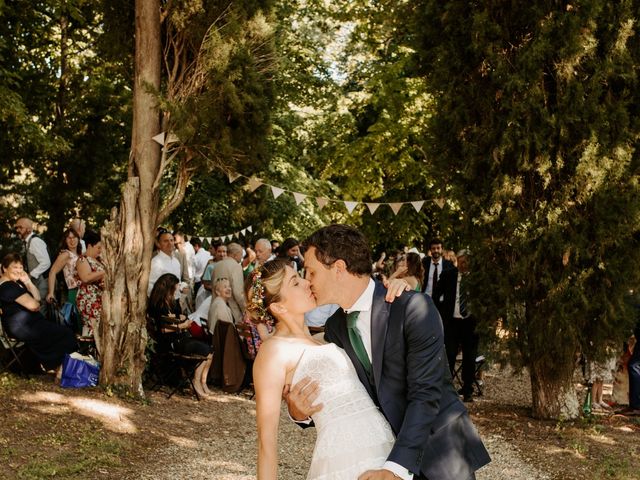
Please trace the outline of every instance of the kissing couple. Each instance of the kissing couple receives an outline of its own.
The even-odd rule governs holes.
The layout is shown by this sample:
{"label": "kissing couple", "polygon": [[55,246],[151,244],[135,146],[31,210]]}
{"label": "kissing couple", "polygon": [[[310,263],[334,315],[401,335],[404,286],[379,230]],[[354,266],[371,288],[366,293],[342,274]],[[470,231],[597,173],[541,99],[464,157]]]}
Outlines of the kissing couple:
{"label": "kissing couple", "polygon": [[[336,224],[319,229],[305,241],[305,279],[301,278],[286,261],[274,260],[266,263],[247,279],[248,310],[255,323],[275,321],[275,332],[261,345],[253,370],[257,407],[258,447],[258,480],[277,479],[277,438],[282,396],[286,398],[290,416],[302,426],[316,426],[317,438],[307,479],[354,480],[401,479],[460,480],[474,479],[476,470],[489,462],[490,458],[451,382],[445,351],[441,318],[431,298],[419,292],[403,292],[397,298],[382,285],[371,279],[372,267],[371,253],[366,239],[356,228]],[[304,313],[322,305],[331,303],[342,306],[327,320],[322,344],[311,336],[304,322]]]}

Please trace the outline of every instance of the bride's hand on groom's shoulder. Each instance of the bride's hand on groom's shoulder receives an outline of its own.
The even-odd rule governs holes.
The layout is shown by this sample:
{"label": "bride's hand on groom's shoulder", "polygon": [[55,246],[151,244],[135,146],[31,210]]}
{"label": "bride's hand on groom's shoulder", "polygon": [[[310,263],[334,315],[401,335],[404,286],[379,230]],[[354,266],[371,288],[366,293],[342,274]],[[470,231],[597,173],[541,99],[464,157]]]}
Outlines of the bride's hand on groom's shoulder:
{"label": "bride's hand on groom's shoulder", "polygon": [[405,291],[410,291],[411,289],[410,285],[402,278],[394,278],[384,283],[384,285],[387,289],[387,293],[385,297],[386,301],[391,303]]}
{"label": "bride's hand on groom's shoulder", "polygon": [[305,377],[293,385],[286,384],[283,390],[283,397],[287,404],[289,413],[292,419],[298,422],[308,420],[314,414],[320,411],[323,407],[322,403],[314,405],[319,393],[319,387],[317,382],[312,381],[309,377]]}

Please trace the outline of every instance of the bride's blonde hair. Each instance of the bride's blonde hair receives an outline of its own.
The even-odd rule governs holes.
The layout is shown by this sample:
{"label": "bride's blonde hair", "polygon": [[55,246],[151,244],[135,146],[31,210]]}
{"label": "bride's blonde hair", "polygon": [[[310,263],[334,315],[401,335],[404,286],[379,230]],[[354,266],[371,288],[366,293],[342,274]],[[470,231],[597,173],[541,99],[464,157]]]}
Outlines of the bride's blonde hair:
{"label": "bride's blonde hair", "polygon": [[245,283],[245,292],[247,300],[247,312],[250,319],[253,323],[266,323],[270,321],[275,323],[275,319],[269,310],[269,306],[273,303],[278,302],[282,299],[280,293],[285,278],[286,266],[290,263],[285,259],[278,258],[267,262],[263,265],[258,267],[250,274]]}

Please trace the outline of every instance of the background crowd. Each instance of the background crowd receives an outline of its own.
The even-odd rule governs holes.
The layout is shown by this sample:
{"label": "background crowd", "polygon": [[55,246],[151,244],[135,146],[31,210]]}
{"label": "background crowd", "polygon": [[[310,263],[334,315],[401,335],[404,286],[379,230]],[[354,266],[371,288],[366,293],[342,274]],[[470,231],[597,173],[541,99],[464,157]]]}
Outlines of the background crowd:
{"label": "background crowd", "polygon": [[[250,365],[263,339],[271,333],[272,325],[254,325],[246,315],[245,279],[255,268],[277,257],[285,258],[296,272],[304,276],[304,251],[296,238],[282,240],[260,238],[254,241],[223,243],[218,241],[208,244],[196,236],[189,237],[182,232],[159,228],[156,235],[147,291],[148,301],[148,328],[157,353],[169,352],[202,357],[191,379],[199,398],[206,398],[210,393],[208,384],[214,383],[229,391],[237,391],[250,382]],[[50,257],[47,245],[34,231],[34,223],[26,217],[15,221],[15,232],[22,245],[19,250],[3,256],[0,284],[3,329],[8,335],[26,342],[45,369],[58,371],[64,355],[78,349],[77,339],[91,339],[100,323],[104,272],[100,234],[87,228],[83,219],[73,219],[63,233],[55,257]],[[473,301],[469,294],[468,281],[472,259],[469,250],[446,250],[441,239],[433,238],[426,253],[408,247],[389,253],[383,252],[373,264],[373,277],[385,283],[394,279],[403,279],[410,289],[422,292],[431,297],[442,318],[445,335],[445,344],[451,373],[460,383],[459,393],[467,403],[482,391],[481,365],[485,357],[477,355],[481,340],[477,327],[479,320],[474,314]],[[606,362],[595,362],[582,355],[582,371],[591,391],[590,408],[609,411],[611,404],[629,405],[627,413],[640,414],[640,347],[634,343],[639,334],[640,319],[634,333],[619,351],[612,350]],[[336,311],[338,305],[322,305],[305,315],[307,324],[312,331],[321,331],[325,321]],[[614,384],[614,394],[608,402],[603,399],[603,384]],[[67,306],[65,315],[51,315],[63,305]]]}

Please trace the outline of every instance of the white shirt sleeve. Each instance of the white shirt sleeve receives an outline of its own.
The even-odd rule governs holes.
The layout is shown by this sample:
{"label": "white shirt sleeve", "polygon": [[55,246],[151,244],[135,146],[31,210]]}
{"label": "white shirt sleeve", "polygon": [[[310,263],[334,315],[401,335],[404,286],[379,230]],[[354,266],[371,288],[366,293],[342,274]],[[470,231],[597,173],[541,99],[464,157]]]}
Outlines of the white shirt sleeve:
{"label": "white shirt sleeve", "polygon": [[394,462],[386,461],[383,466],[383,469],[390,471],[395,475],[405,480],[412,480],[414,475],[402,466]]}
{"label": "white shirt sleeve", "polygon": [[32,270],[29,275],[35,279],[39,277],[51,266],[51,262],[48,254],[46,245],[44,241],[38,237],[34,236],[31,240],[29,246],[30,251],[35,257],[38,263],[37,267]]}
{"label": "white shirt sleeve", "polygon": [[157,256],[152,259],[149,280],[147,296],[149,297],[155,283],[160,276],[161,272],[161,268],[158,261],[156,260]]}

